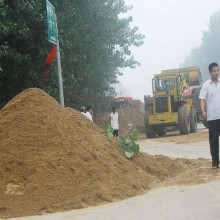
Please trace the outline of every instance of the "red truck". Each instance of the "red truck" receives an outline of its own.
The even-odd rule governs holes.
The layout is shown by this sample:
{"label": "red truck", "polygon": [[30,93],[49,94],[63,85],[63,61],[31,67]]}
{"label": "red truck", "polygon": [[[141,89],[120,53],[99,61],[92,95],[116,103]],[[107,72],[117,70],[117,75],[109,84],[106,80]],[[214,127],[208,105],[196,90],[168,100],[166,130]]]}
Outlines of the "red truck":
{"label": "red truck", "polygon": [[117,98],[113,98],[111,104],[111,106],[117,108],[115,109],[121,108],[125,108],[127,107],[136,109],[142,112],[144,112],[144,103],[139,100],[135,100],[131,97],[119,97]]}

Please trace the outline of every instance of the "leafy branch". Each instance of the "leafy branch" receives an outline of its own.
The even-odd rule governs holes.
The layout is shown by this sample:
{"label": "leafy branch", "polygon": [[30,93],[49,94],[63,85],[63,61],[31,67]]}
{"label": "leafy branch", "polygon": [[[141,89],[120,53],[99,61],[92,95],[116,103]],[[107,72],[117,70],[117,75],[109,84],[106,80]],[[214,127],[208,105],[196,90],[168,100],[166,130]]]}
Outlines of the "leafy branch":
{"label": "leafy branch", "polygon": [[113,129],[111,125],[109,123],[106,129],[106,133],[109,139],[112,139],[113,137]]}
{"label": "leafy branch", "polygon": [[119,146],[120,147],[123,149],[124,149],[126,157],[129,158],[133,157],[133,156],[138,154],[140,149],[138,144],[136,143],[137,139],[137,128],[132,124],[128,124],[129,129],[129,133],[120,137]]}

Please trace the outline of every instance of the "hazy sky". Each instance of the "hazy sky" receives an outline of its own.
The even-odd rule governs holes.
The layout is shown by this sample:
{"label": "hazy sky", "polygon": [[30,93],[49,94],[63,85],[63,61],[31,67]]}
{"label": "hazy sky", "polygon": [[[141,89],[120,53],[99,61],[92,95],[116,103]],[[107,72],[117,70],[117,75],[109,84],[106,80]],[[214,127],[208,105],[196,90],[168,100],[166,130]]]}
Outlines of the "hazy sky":
{"label": "hazy sky", "polygon": [[154,74],[158,74],[162,69],[169,69],[178,68],[180,64],[184,61],[185,56],[190,52],[191,48],[200,46],[201,42],[202,32],[208,29],[209,18],[212,14],[220,9],[220,0],[125,0],[127,5],[133,5],[133,9],[127,13],[133,17],[132,26],[137,26],[140,32],[145,35],[144,43],[141,47],[132,49],[133,54],[138,61],[142,64],[135,69],[123,69],[122,71],[124,75],[119,77],[119,79],[123,86],[130,91],[127,95],[133,96],[135,98],[143,100],[144,95],[151,94],[151,80]]}

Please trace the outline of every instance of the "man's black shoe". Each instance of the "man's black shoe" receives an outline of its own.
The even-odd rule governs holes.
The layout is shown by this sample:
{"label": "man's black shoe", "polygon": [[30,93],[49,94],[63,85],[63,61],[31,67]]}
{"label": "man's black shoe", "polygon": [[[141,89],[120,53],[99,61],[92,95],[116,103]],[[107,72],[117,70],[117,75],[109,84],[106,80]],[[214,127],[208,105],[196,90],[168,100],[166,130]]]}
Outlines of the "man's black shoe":
{"label": "man's black shoe", "polygon": [[212,169],[216,169],[220,166],[218,165],[214,165],[213,164]]}

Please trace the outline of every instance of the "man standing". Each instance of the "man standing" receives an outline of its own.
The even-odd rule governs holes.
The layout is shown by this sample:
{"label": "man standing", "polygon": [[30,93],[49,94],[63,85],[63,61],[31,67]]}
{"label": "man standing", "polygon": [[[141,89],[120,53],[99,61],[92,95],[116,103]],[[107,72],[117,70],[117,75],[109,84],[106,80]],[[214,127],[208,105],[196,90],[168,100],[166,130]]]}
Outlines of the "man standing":
{"label": "man standing", "polygon": [[113,129],[113,135],[114,137],[118,137],[119,124],[118,121],[118,113],[116,112],[116,108],[114,107],[112,107],[112,113],[110,115],[111,121],[111,125]]}
{"label": "man standing", "polygon": [[91,106],[89,106],[86,108],[86,112],[85,115],[89,120],[93,121],[92,114],[92,110]]}
{"label": "man standing", "polygon": [[167,80],[163,80],[162,83],[162,90],[168,90],[169,88],[169,86]]}
{"label": "man standing", "polygon": [[217,63],[211,63],[209,66],[210,79],[205,82],[200,92],[200,105],[202,112],[203,118],[207,118],[209,129],[209,138],[210,150],[212,158],[212,168],[214,169],[219,167],[219,143],[220,121],[220,86],[219,71],[219,67]]}

